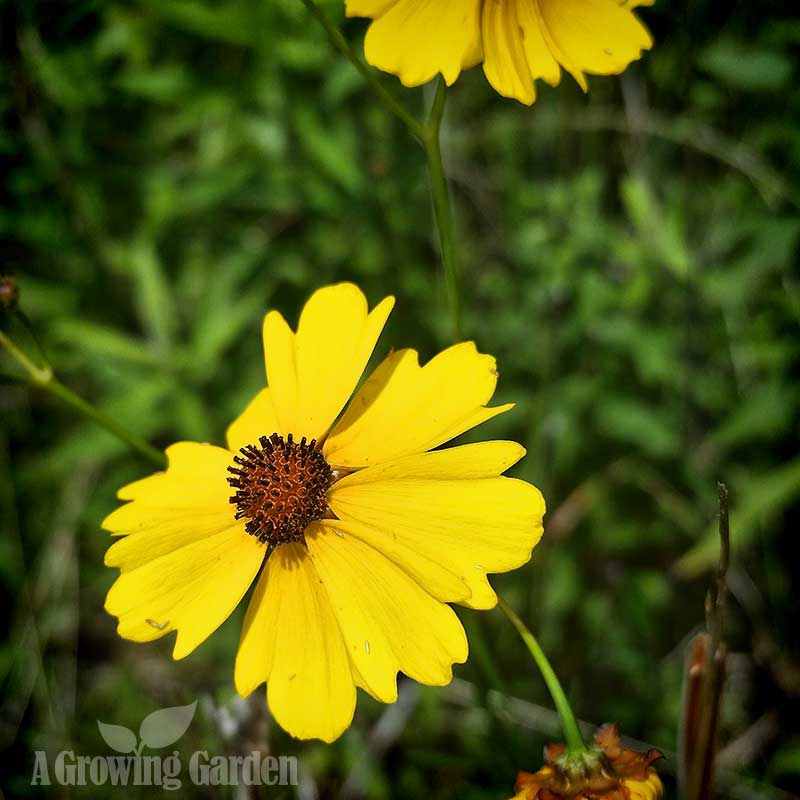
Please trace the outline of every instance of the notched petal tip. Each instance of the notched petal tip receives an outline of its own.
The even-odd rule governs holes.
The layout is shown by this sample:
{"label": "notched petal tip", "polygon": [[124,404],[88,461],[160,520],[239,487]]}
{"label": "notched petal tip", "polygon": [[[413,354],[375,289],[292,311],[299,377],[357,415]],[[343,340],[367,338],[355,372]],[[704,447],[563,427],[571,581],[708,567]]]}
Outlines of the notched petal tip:
{"label": "notched petal tip", "polygon": [[179,629],[178,629],[172,653],[173,660],[178,661],[183,659],[195,651],[202,642],[197,642],[187,641],[186,635]]}
{"label": "notched petal tip", "polygon": [[118,558],[119,548],[118,546],[123,543],[124,539],[118,539],[107,549],[104,555],[104,565],[109,567],[116,568],[120,566],[120,561]]}
{"label": "notched petal tip", "polygon": [[[113,534],[117,532],[117,529],[114,523],[114,519],[120,510],[130,504],[128,502],[124,505],[120,506],[113,511],[106,515],[99,525],[104,530]],[[118,499],[125,499],[121,497]]]}
{"label": "notched petal tip", "polygon": [[295,333],[278,312],[271,311],[265,317],[263,327],[264,350],[267,379],[280,434],[322,440],[355,390],[394,304],[394,297],[386,297],[370,311],[366,296],[354,283],[344,282],[323,287],[314,292],[303,306]]}

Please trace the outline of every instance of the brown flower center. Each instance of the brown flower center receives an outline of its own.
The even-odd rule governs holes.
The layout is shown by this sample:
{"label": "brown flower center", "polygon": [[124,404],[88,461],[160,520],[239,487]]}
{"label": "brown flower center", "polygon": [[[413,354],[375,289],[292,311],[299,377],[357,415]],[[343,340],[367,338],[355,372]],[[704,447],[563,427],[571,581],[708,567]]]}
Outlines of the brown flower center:
{"label": "brown flower center", "polygon": [[227,468],[233,474],[228,479],[229,484],[237,490],[230,500],[236,507],[235,519],[246,519],[245,531],[271,546],[292,542],[302,541],[304,531],[308,524],[325,516],[328,511],[326,493],[333,479],[333,471],[316,445],[316,441],[307,442],[304,436],[300,442],[294,441],[291,433],[285,439],[276,433],[269,437],[261,436],[258,445],[246,445],[234,459],[235,465]]}

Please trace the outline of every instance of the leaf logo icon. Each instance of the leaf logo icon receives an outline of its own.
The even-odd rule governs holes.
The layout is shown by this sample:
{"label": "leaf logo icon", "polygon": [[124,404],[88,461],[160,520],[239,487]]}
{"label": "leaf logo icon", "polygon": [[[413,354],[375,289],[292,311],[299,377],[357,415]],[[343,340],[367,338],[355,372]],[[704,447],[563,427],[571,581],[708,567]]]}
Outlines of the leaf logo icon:
{"label": "leaf logo icon", "polygon": [[153,749],[161,748],[171,745],[184,735],[194,716],[197,704],[196,700],[188,705],[161,709],[151,713],[142,722],[139,729],[139,743],[133,731],[123,726],[104,723],[98,720],[98,727],[102,737],[108,746],[120,753],[132,753],[138,756],[145,745]]}
{"label": "leaf logo icon", "polygon": [[129,729],[123,726],[104,723],[98,720],[97,722],[100,733],[102,737],[108,746],[120,753],[136,753],[137,749],[137,739],[135,734]]}
{"label": "leaf logo icon", "polygon": [[139,733],[142,743],[151,748],[161,748],[171,745],[184,735],[194,716],[197,704],[197,699],[192,703],[185,706],[171,707],[158,710],[148,715],[141,723]]}

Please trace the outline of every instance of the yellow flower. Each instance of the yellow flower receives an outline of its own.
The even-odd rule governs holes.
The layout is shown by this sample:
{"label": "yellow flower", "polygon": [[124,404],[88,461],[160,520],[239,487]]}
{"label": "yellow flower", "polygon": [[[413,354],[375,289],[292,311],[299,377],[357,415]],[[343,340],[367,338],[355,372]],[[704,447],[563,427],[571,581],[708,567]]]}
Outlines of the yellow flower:
{"label": "yellow flower", "polygon": [[118,633],[140,643],[177,631],[173,658],[186,657],[228,617],[262,569],[246,614],[235,665],[235,688],[245,697],[266,680],[268,705],[279,724],[296,737],[333,741],[351,724],[358,686],[383,703],[396,701],[398,670],[427,685],[445,685],[452,679],[452,664],[467,660],[467,640],[450,602],[485,610],[497,603],[486,573],[505,572],[526,563],[542,532],[543,498],[532,484],[500,476],[526,452],[509,440],[433,449],[512,406],[487,407],[498,381],[495,360],[468,342],[450,347],[420,368],[415,350],[392,351],[346,405],[355,389],[395,301],[390,296],[368,313],[366,298],[355,285],[344,283],[319,289],[306,303],[295,334],[277,311],[265,315],[263,334],[268,383],[227,430],[227,448],[182,441],[167,448],[169,469],[123,487],[118,496],[127,502],[104,520],[104,528],[124,537],[109,548],[105,563],[122,571],[107,596],[106,609],[119,619]]}
{"label": "yellow flower", "polygon": [[367,61],[377,68],[397,75],[406,86],[416,86],[426,83],[440,73],[451,86],[462,71],[482,62],[486,77],[498,93],[530,105],[536,100],[535,80],[541,79],[553,86],[559,84],[562,67],[574,77],[585,92],[588,88],[584,73],[607,75],[620,73],[653,44],[649,33],[632,12],[634,7],[653,4],[653,0],[346,0],[347,15],[374,19],[366,34],[365,53]]}

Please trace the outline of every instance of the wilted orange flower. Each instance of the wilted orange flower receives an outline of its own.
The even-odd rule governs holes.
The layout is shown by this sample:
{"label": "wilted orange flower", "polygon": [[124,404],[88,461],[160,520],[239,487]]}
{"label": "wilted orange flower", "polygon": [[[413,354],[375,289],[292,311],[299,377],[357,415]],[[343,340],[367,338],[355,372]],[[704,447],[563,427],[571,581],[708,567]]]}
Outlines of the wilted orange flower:
{"label": "wilted orange flower", "polygon": [[662,783],[652,764],[663,757],[659,751],[652,749],[645,753],[622,749],[616,724],[609,724],[602,727],[595,736],[595,747],[582,754],[568,756],[565,745],[549,745],[545,752],[546,765],[535,773],[519,772],[515,786],[515,800],[661,800],[663,793]]}

